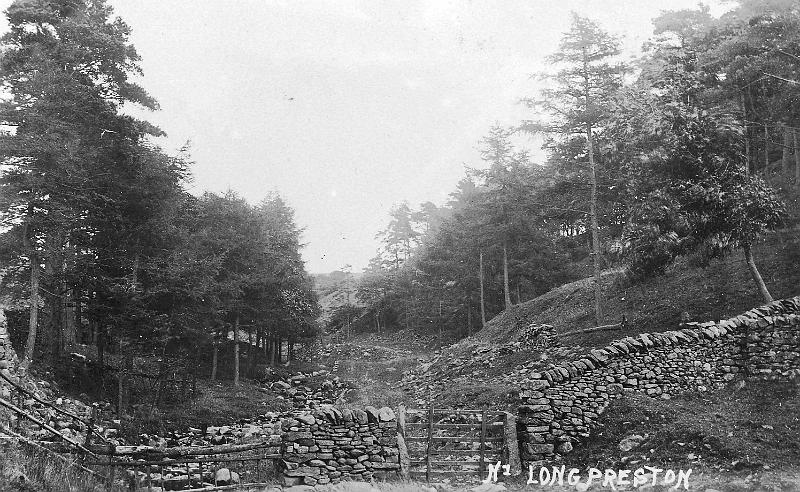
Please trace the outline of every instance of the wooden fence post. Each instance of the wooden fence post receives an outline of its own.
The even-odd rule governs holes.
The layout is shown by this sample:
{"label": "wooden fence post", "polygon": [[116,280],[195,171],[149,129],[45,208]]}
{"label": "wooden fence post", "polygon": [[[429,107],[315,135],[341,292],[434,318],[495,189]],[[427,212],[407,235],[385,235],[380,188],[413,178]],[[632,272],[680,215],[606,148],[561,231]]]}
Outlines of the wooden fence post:
{"label": "wooden fence post", "polygon": [[427,439],[426,462],[426,481],[430,483],[431,471],[432,440],[433,428],[433,423],[434,409],[433,402],[430,403],[429,412],[428,435]]}
{"label": "wooden fence post", "polygon": [[519,447],[517,438],[516,419],[514,415],[509,412],[505,412],[504,427],[504,456],[506,464],[510,466],[509,470],[512,476],[517,476],[522,473],[522,469],[519,451]]}
{"label": "wooden fence post", "polygon": [[485,458],[486,444],[486,430],[487,432],[486,423],[486,409],[485,406],[481,414],[481,425],[480,448],[480,452],[479,473],[481,477],[485,474],[486,470],[486,462]]}
{"label": "wooden fence post", "polygon": [[770,137],[768,127],[765,121],[763,125],[764,131],[765,141],[764,150],[764,154],[765,166],[763,171],[764,173],[764,178],[767,184],[770,184],[769,158],[770,144]]}
{"label": "wooden fence post", "polygon": [[114,462],[115,446],[111,445],[110,448],[110,452],[108,456],[108,465],[109,469],[108,471],[107,486],[107,490],[112,490],[114,485],[115,475],[115,466]]}
{"label": "wooden fence post", "polygon": [[793,146],[795,162],[795,185],[800,188],[800,148],[798,145],[797,129],[793,129]]}
{"label": "wooden fence post", "polygon": [[84,446],[88,449],[91,444],[92,436],[94,426],[96,419],[96,409],[94,406],[90,406],[90,412],[89,419],[87,424],[86,435],[84,442]]}
{"label": "wooden fence post", "polygon": [[406,435],[405,429],[406,407],[402,404],[398,405],[397,428],[397,439],[399,455],[400,472],[401,478],[408,480],[410,474],[410,457],[405,439]]}

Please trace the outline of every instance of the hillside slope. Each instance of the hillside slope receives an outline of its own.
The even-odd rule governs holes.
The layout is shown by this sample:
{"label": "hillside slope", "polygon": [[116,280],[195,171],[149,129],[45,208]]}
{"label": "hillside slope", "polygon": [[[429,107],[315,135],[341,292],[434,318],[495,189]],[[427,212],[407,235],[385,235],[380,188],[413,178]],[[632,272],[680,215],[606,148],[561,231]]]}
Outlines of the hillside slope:
{"label": "hillside slope", "polygon": [[[691,265],[689,259],[682,259],[664,275],[641,282],[630,282],[620,270],[606,272],[603,277],[603,298],[604,322],[617,323],[625,316],[627,325],[623,331],[606,331],[565,337],[561,343],[588,347],[600,345],[621,337],[646,332],[655,332],[675,329],[681,321],[681,314],[686,312],[692,322],[725,319],[764,303],[750,276],[742,255],[738,254],[719,260],[714,260],[704,268]],[[551,324],[560,333],[594,326],[593,295],[590,279],[583,279],[554,289],[541,296],[507,310],[493,319],[467,343],[506,343],[516,341],[526,327],[532,324]],[[754,250],[757,263],[767,285],[775,299],[791,297],[800,293],[800,229],[791,229],[772,234]]]}
{"label": "hillside slope", "polygon": [[[560,347],[523,344],[529,326],[545,324],[553,325],[557,334],[594,326],[593,293],[591,279],[584,279],[557,288],[537,298],[513,307],[494,318],[478,333],[436,353],[430,361],[405,374],[401,385],[417,405],[436,400],[439,405],[488,405],[495,407],[515,408],[519,404],[518,391],[532,372],[542,371],[554,364],[578,357],[592,347],[603,346],[613,340],[642,333],[678,329],[684,311],[693,322],[726,319],[763,304],[741,256],[733,256],[712,262],[702,269],[684,258],[664,275],[641,282],[630,282],[621,270],[607,271],[603,277],[605,323],[615,323],[626,317],[625,329],[577,334],[559,337]],[[762,276],[776,299],[800,295],[800,230],[791,229],[772,234],[754,250]]]}

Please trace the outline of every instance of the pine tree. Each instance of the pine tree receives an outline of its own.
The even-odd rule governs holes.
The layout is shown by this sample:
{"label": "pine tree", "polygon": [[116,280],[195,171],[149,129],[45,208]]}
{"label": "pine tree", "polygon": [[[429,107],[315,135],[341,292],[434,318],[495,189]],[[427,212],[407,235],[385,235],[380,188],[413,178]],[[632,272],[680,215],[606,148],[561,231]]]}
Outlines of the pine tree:
{"label": "pine tree", "polygon": [[604,123],[609,115],[612,96],[622,83],[623,66],[614,62],[620,51],[617,39],[603,31],[597,24],[573,13],[571,29],[562,36],[558,51],[549,57],[548,61],[561,68],[557,72],[543,75],[554,87],[542,91],[541,98],[527,100],[531,107],[542,110],[551,116],[551,120],[544,123],[529,123],[523,126],[530,131],[542,132],[562,137],[568,144],[575,135],[580,136],[584,140],[585,156],[588,166],[589,196],[588,227],[591,234],[595,311],[595,323],[601,326],[603,318],[602,310],[600,234],[598,219],[598,162],[596,156],[597,133],[602,131]]}
{"label": "pine tree", "polygon": [[0,138],[0,157],[9,170],[2,175],[4,225],[19,225],[22,231],[22,256],[27,257],[30,270],[31,312],[29,340],[21,366],[26,369],[31,360],[37,327],[38,283],[46,284],[44,303],[49,332],[47,337],[55,356],[61,351],[64,341],[62,304],[68,289],[66,285],[65,252],[85,237],[87,211],[96,213],[95,205],[103,202],[104,191],[93,182],[97,175],[116,173],[120,155],[132,155],[132,148],[143,134],[157,131],[147,124],[119,114],[118,110],[126,101],[155,109],[156,104],[141,87],[129,81],[129,75],[139,73],[139,57],[128,41],[129,29],[121,20],[110,20],[111,9],[101,1],[32,0],[15,2],[6,11],[11,30],[3,37],[2,82],[10,96],[0,103],[0,122],[14,129]]}

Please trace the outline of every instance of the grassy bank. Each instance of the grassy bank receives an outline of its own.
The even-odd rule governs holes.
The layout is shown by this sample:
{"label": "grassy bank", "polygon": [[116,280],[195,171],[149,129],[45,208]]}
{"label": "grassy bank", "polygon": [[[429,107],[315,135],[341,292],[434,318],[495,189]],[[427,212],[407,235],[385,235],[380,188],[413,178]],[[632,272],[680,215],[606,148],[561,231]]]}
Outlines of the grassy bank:
{"label": "grassy bank", "polygon": [[49,453],[33,449],[26,445],[8,441],[0,444],[0,492],[104,492],[108,490],[103,482],[88,473],[73,467]]}

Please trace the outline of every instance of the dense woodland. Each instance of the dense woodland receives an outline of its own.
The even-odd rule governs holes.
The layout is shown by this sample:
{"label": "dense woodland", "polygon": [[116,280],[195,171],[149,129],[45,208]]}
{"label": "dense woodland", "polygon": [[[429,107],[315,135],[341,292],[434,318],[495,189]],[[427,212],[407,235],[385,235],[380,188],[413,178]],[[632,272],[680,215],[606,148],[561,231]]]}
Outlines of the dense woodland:
{"label": "dense woodland", "polygon": [[146,121],[129,116],[124,109],[131,105],[156,110],[159,104],[134,82],[141,74],[137,52],[128,40],[130,29],[102,0],[38,0],[12,3],[6,13],[11,29],[2,39],[0,121],[5,129],[0,137],[1,280],[4,308],[12,314],[12,333],[21,347],[21,369],[27,369],[32,362],[54,365],[77,342],[95,346],[101,364],[109,351],[124,360],[129,370],[135,355],[161,360],[160,374],[168,361],[213,360],[209,376],[216,378],[220,346],[232,361],[234,383],[239,383],[239,341],[244,338],[247,351],[258,350],[274,363],[279,342],[312,336],[317,328],[317,302],[300,256],[300,233],[291,208],[278,194],[269,194],[255,206],[233,193],[192,195],[187,191],[191,164],[188,150],[169,156],[154,143],[163,132]]}
{"label": "dense woodland", "polygon": [[[590,276],[594,279],[596,325],[621,321],[603,310],[602,270],[622,266],[633,281],[663,273],[678,257],[687,256],[700,268],[721,255],[740,254],[752,278],[754,296],[772,300],[750,247],[772,229],[794,226],[793,207],[800,185],[800,5],[795,0],[741,0],[718,19],[705,8],[667,12],[655,19],[653,35],[634,64],[623,64],[619,40],[576,13],[556,52],[547,58],[553,70],[537,75],[546,89],[532,96],[519,95],[534,117],[511,128],[494,127],[479,144],[483,162],[468,171],[443,207],[427,202],[414,209],[405,202],[394,207],[387,229],[379,234],[382,247],[356,286],[359,303],[341,303],[328,324],[334,329],[382,330],[391,328],[454,329],[465,336],[505,308],[533,298],[562,283]],[[539,165],[517,143],[522,135],[543,138],[547,161]]]}

